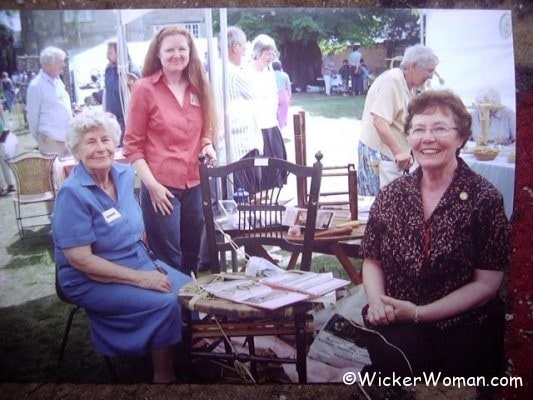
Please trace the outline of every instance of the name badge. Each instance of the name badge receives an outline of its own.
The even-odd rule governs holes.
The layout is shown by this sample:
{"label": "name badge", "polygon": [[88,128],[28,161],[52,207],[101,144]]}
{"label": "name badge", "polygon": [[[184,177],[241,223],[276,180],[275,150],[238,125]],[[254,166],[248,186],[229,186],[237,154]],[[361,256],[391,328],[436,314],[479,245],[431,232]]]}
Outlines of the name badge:
{"label": "name badge", "polygon": [[109,209],[104,211],[102,214],[105,220],[108,224],[120,218],[121,218],[121,214],[113,207]]}
{"label": "name badge", "polygon": [[200,106],[200,103],[197,95],[193,93],[191,93],[190,96],[190,104],[194,106]]}

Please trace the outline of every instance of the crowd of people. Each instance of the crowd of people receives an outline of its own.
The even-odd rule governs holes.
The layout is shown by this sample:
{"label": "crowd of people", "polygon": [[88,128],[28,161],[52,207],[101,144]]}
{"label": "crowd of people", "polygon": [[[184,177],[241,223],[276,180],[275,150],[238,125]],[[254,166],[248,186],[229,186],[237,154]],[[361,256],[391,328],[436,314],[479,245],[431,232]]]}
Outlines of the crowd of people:
{"label": "crowd of people", "polygon": [[[245,63],[247,37],[239,27],[228,27],[226,41],[228,62],[225,80],[220,63],[214,61],[214,79],[210,81],[193,35],[181,26],[164,26],[152,37],[141,72],[128,61],[128,71],[135,76],[128,111],[121,108],[116,43],[108,43],[103,110],[85,110],[74,117],[69,96],[60,78],[67,53],[56,47],[46,47],[40,54],[41,72],[28,84],[27,114],[30,130],[42,152],[73,155],[79,162],[57,193],[52,223],[59,282],[68,299],[86,309],[91,323],[94,348],[103,355],[152,354],[154,382],[164,383],[176,380],[173,365],[175,346],[181,339],[181,317],[176,294],[202,262],[203,222],[198,155],[202,153],[209,163],[227,163],[249,157],[265,156],[288,159],[281,131],[286,125],[291,96],[291,81],[281,64],[275,40],[262,33],[251,41],[251,62]],[[361,247],[363,262],[363,284],[367,295],[366,322],[401,351],[402,356],[374,342],[368,346],[372,363],[368,370],[409,375],[437,370],[451,376],[493,376],[501,374],[503,317],[498,291],[510,258],[509,223],[504,212],[502,195],[486,180],[472,171],[459,156],[459,151],[472,137],[476,119],[453,92],[428,90],[423,87],[434,74],[440,59],[428,46],[418,45],[407,47],[399,66],[385,71],[375,79],[366,96],[358,145],[358,193],[375,197]],[[365,94],[364,74],[368,73],[358,44],[339,67],[329,52],[322,63],[326,95],[330,95],[332,75],[341,74],[344,90],[354,96]],[[258,190],[287,184],[276,176],[264,176],[251,171],[235,178],[234,184],[252,194]],[[129,165],[114,162],[116,147],[121,146]],[[133,192],[135,175],[141,180],[140,205]],[[500,102],[498,98],[484,94],[480,101]],[[222,81],[227,82],[228,97],[225,104]],[[0,191],[10,190],[12,183],[1,183]],[[514,131],[500,140],[514,142]]]}
{"label": "crowd of people", "polygon": [[339,92],[346,96],[355,96],[364,95],[368,92],[370,73],[368,67],[362,56],[359,45],[354,45],[347,58],[342,61],[342,65],[338,66],[335,60],[335,53],[331,50],[322,58],[322,76],[324,84],[324,91],[326,96],[330,96],[333,92],[334,88]]}

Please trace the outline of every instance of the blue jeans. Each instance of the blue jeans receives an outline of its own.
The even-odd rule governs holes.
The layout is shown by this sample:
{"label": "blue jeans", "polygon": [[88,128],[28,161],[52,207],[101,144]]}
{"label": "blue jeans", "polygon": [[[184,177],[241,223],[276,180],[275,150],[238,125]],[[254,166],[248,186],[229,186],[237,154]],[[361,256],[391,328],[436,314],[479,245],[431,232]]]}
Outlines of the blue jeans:
{"label": "blue jeans", "polygon": [[141,191],[141,204],[148,243],[156,257],[189,276],[191,271],[197,273],[199,251],[203,227],[204,227],[200,185],[187,189],[178,189],[167,187],[175,197],[170,200],[174,208],[170,215],[163,215],[154,211],[148,190],[142,184]]}

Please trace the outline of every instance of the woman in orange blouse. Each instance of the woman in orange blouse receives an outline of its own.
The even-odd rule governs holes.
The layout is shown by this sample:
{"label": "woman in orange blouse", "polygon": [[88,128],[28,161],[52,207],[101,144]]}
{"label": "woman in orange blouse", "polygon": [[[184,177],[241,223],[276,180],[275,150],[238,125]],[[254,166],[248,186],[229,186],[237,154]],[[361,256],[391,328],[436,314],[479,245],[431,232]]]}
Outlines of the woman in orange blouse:
{"label": "woman in orange blouse", "polygon": [[192,36],[186,29],[175,26],[168,26],[161,29],[151,41],[145,60],[141,78],[133,85],[124,144],[124,154],[132,164],[142,182],[141,201],[148,242],[156,257],[187,274],[197,269],[200,238],[203,227],[203,217],[198,166],[198,156],[201,152],[210,160],[216,160],[216,154],[212,144],[216,121],[210,86]]}

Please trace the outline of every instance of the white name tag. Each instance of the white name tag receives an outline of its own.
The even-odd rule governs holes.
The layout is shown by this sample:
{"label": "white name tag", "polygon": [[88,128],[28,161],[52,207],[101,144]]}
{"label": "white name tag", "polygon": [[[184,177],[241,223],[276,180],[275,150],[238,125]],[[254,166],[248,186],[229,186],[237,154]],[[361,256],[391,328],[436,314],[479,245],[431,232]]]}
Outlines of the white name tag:
{"label": "white name tag", "polygon": [[121,214],[113,207],[109,209],[104,211],[102,214],[105,220],[108,224],[120,218],[121,218]]}
{"label": "white name tag", "polygon": [[262,157],[257,157],[259,158],[254,158],[254,166],[268,166],[268,158]]}
{"label": "white name tag", "polygon": [[200,103],[197,95],[193,93],[191,93],[190,96],[190,104],[194,106],[200,106]]}

